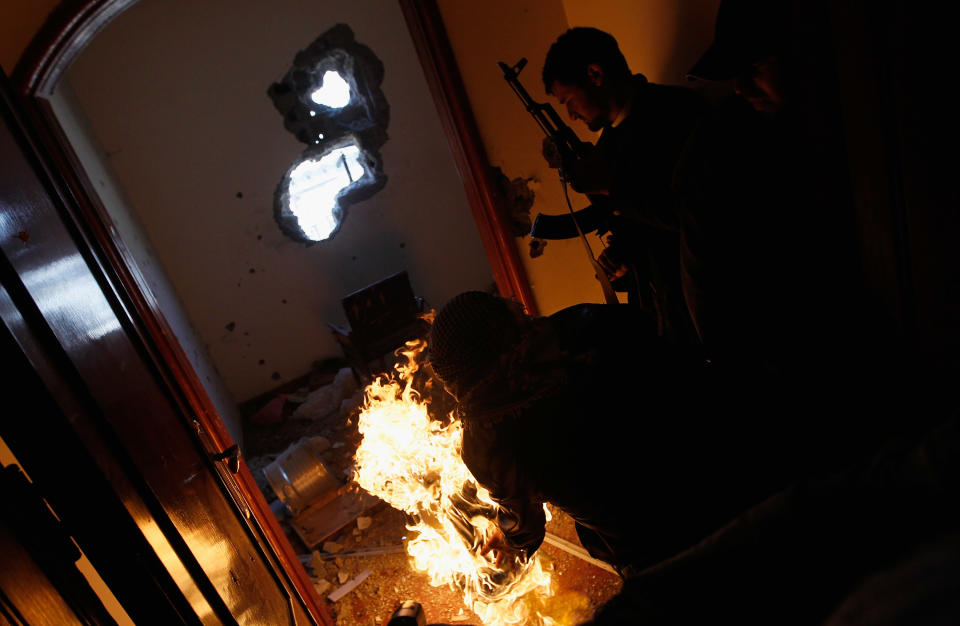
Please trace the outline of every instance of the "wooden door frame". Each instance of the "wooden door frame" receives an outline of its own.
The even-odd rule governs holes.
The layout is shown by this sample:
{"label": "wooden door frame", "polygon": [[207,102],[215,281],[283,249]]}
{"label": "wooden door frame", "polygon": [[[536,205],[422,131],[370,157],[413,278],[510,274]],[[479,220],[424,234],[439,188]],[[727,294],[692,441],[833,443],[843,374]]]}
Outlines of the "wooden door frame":
{"label": "wooden door frame", "polygon": [[[67,69],[102,28],[137,0],[66,0],[58,4],[25,51],[11,76],[23,99],[23,107],[41,145],[50,156],[62,190],[69,200],[112,284],[172,393],[189,409],[214,446],[222,451],[234,443],[155,299],[134,258],[124,244],[55,115],[49,100]],[[522,302],[531,314],[537,313],[535,303],[469,103],[435,0],[399,0],[454,158],[497,286],[502,294]],[[270,544],[304,602],[318,621],[329,623],[329,613],[315,593],[307,573],[284,534],[245,463],[236,477],[242,494],[253,509]]]}

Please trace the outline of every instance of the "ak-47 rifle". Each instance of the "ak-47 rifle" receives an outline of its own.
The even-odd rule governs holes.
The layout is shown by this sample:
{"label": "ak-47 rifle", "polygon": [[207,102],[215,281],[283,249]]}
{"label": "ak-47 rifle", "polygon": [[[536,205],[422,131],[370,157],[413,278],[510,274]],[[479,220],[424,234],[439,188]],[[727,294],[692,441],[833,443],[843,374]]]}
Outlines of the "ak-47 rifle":
{"label": "ak-47 rifle", "polygon": [[[563,163],[581,159],[586,156],[589,144],[584,144],[570,127],[566,125],[553,107],[548,103],[541,103],[534,100],[519,81],[519,75],[527,62],[527,58],[522,58],[512,67],[503,62],[497,63],[504,73],[504,78],[546,136],[554,143],[561,154]],[[600,229],[601,236],[606,230],[607,211],[604,205],[605,198],[590,197],[593,204],[585,208],[566,215],[552,215],[538,214],[531,230],[531,236],[543,239],[566,239],[577,237],[581,231],[585,233]],[[561,168],[561,176],[565,175]]]}
{"label": "ak-47 rifle", "polygon": [[[547,215],[540,213],[536,216],[530,232],[531,236],[543,239],[567,239],[575,237],[581,237],[606,299],[607,303],[619,303],[618,299],[609,279],[594,257],[583,233],[597,231],[601,236],[610,229],[607,224],[611,213],[606,204],[606,198],[590,196],[592,204],[585,208],[562,215]],[[550,104],[535,102],[519,81],[519,74],[528,62],[522,57],[513,67],[503,62],[498,63],[507,82],[544,133],[556,145],[565,164],[586,157],[589,144],[581,142],[574,131],[566,125]],[[561,177],[566,176],[561,168]]]}

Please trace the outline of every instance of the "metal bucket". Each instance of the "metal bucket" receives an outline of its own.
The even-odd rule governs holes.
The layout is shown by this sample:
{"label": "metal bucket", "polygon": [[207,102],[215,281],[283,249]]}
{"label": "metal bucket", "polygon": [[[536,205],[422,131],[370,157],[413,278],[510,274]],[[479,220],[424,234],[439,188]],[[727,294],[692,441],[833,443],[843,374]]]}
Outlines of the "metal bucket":
{"label": "metal bucket", "polygon": [[310,506],[317,503],[321,505],[332,500],[341,484],[325,467],[320,454],[330,445],[324,437],[314,437],[299,441],[288,448],[263,470],[267,480],[271,487],[294,517]]}

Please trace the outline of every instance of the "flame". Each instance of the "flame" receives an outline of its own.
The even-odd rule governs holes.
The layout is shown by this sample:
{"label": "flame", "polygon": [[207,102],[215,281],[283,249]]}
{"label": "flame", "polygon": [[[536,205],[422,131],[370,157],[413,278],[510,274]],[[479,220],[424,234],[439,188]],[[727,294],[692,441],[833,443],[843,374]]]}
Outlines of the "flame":
{"label": "flame", "polygon": [[452,414],[445,423],[429,418],[427,407],[413,387],[414,374],[419,370],[418,358],[426,347],[426,341],[407,342],[407,349],[398,351],[407,359],[395,367],[396,375],[392,378],[381,378],[368,385],[358,425],[362,439],[355,456],[355,478],[361,487],[408,514],[408,530],[416,535],[406,545],[413,568],[426,573],[434,586],[450,585],[462,592],[465,604],[473,610],[485,625],[540,624],[547,626],[571,622],[571,618],[553,619],[547,606],[553,590],[551,576],[537,553],[525,560],[517,556],[497,568],[493,552],[480,556],[481,548],[494,531],[497,506],[486,489],[477,483],[459,455],[463,432],[461,424]]}

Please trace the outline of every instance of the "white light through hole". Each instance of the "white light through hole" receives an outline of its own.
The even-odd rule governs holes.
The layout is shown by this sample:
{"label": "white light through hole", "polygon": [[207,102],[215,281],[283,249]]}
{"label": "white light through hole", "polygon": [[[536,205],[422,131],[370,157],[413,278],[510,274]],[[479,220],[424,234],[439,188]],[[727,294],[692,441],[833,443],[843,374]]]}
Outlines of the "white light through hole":
{"label": "white light through hole", "polygon": [[354,144],[333,150],[318,160],[307,160],[302,162],[291,172],[289,188],[290,210],[298,219],[298,223],[306,236],[313,241],[320,241],[328,238],[338,225],[333,215],[337,194],[343,189],[362,177],[365,171],[359,160],[360,149]]}
{"label": "white light through hole", "polygon": [[323,75],[321,87],[311,94],[311,99],[317,103],[332,108],[341,108],[347,105],[350,101],[350,89],[348,84],[336,71],[328,70]]}

